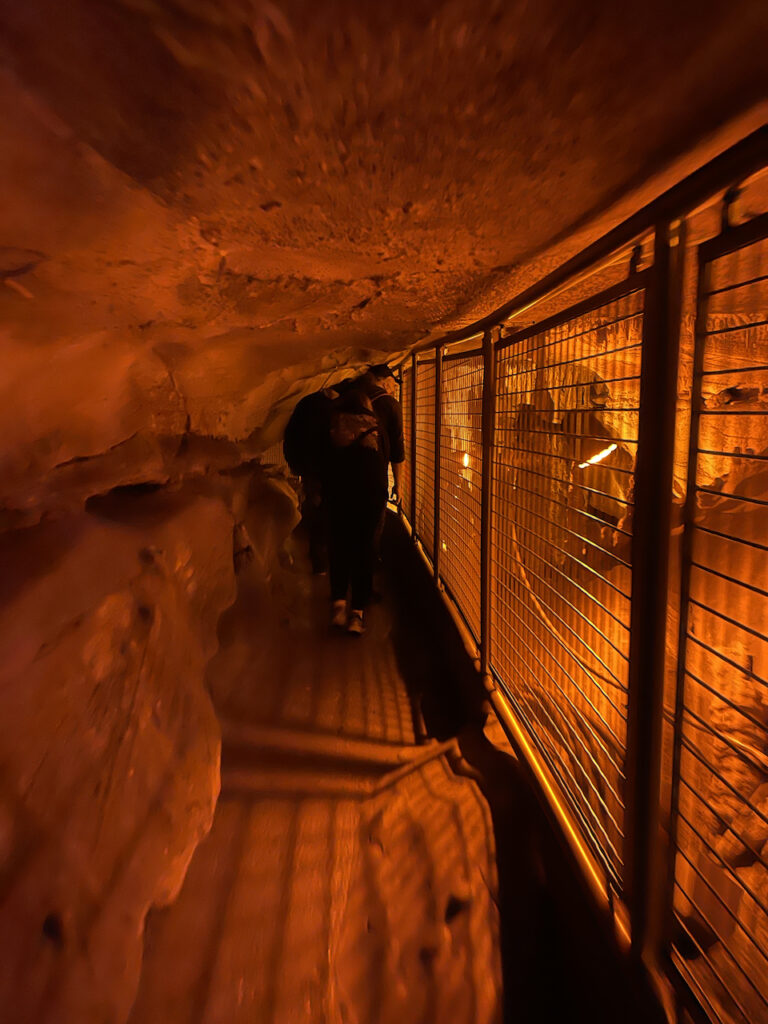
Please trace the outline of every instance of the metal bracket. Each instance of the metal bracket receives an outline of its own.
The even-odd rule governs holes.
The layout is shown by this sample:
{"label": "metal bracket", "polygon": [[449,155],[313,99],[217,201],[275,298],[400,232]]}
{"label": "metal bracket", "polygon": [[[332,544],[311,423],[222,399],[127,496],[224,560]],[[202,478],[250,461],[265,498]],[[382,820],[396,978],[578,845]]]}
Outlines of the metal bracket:
{"label": "metal bracket", "polygon": [[735,226],[732,219],[732,210],[743,191],[743,189],[740,184],[733,184],[725,193],[723,197],[721,209],[721,232],[725,233]]}
{"label": "metal bracket", "polygon": [[636,274],[640,269],[643,253],[643,249],[642,244],[638,243],[633,249],[630,259],[629,268],[629,274],[632,275]]}

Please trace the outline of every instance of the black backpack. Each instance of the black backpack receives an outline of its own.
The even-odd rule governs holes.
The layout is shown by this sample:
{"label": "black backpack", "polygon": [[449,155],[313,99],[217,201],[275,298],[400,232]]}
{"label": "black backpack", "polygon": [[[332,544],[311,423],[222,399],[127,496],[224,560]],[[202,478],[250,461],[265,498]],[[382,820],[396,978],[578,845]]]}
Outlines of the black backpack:
{"label": "black backpack", "polygon": [[381,454],[380,428],[378,419],[363,396],[356,396],[349,394],[338,399],[331,411],[330,422],[330,442],[333,450],[339,452],[363,448],[369,449]]}

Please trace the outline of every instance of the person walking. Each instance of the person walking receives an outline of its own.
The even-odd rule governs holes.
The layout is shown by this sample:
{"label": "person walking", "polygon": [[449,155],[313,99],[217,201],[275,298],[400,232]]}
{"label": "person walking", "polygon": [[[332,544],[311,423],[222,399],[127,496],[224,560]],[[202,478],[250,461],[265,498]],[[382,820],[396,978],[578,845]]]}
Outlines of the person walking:
{"label": "person walking", "polygon": [[330,444],[323,485],[329,528],[331,622],[334,627],[347,629],[350,634],[360,636],[364,633],[364,615],[372,595],[377,536],[385,511],[388,492],[388,468],[393,455],[402,463],[402,419],[397,402],[394,410],[389,402],[381,402],[382,396],[387,396],[385,389],[374,387],[364,374],[353,387],[334,402],[330,420]]}

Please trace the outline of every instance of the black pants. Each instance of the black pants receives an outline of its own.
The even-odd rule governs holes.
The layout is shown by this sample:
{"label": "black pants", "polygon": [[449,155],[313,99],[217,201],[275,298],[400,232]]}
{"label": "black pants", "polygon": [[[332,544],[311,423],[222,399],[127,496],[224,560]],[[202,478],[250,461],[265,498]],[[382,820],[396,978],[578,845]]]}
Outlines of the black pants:
{"label": "black pants", "polygon": [[381,500],[361,501],[331,500],[328,505],[331,597],[333,601],[346,599],[348,591],[351,587],[350,603],[353,609],[364,609],[370,603],[376,555],[376,538],[386,499],[385,495]]}

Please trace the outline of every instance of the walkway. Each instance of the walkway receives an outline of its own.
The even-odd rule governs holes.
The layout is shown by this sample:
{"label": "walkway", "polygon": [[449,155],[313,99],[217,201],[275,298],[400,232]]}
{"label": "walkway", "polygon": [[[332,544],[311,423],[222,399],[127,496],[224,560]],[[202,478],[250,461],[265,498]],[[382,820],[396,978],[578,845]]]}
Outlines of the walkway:
{"label": "walkway", "polygon": [[[223,725],[222,792],[212,832],[196,852],[178,902],[149,916],[141,986],[130,1024],[337,1024],[486,1023],[501,1019],[501,980],[494,832],[489,809],[474,781],[455,773],[456,746],[418,739],[419,727],[392,641],[393,617],[389,604],[375,606],[363,641],[328,633],[326,580],[309,578],[302,566],[283,566],[265,589],[246,591],[221,624],[221,651],[211,666],[210,685]],[[430,672],[428,661],[409,665],[409,672]]]}

